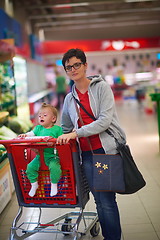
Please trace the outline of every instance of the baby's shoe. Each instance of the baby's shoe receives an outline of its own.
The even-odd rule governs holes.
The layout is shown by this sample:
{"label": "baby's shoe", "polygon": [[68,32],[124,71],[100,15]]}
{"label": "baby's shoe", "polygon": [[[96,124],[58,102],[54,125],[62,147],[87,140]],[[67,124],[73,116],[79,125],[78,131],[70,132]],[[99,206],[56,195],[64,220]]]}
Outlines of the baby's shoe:
{"label": "baby's shoe", "polygon": [[35,195],[38,188],[38,182],[33,182],[35,183],[31,183],[31,188],[29,194],[30,197],[33,197]]}
{"label": "baby's shoe", "polygon": [[57,184],[51,183],[51,188],[50,195],[51,197],[57,194],[58,191]]}

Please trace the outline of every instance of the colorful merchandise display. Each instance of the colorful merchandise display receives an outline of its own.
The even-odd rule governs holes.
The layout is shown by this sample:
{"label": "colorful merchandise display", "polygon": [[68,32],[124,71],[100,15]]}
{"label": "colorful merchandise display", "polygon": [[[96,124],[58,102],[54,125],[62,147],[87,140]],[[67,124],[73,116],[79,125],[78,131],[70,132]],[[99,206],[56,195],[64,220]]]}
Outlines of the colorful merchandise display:
{"label": "colorful merchandise display", "polygon": [[[29,112],[29,106],[27,100],[27,84],[27,78],[25,78],[25,81],[22,81],[26,75],[24,68],[20,68],[20,64],[17,62],[14,63],[13,58],[14,55],[12,50],[7,43],[4,43],[0,40],[0,57],[0,140],[6,140],[11,139],[17,137],[17,134],[28,131],[32,128],[32,124],[29,118],[30,117]],[[9,164],[7,152],[4,146],[0,144],[0,214],[11,199],[12,193],[14,191],[14,187]],[[28,106],[28,112],[27,109],[27,104]]]}

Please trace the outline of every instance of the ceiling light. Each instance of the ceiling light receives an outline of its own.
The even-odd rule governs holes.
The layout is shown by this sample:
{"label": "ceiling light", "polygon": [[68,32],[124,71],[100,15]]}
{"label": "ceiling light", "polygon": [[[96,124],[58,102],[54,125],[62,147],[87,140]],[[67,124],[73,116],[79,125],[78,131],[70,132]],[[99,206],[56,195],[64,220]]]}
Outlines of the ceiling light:
{"label": "ceiling light", "polygon": [[54,8],[59,8],[72,7],[84,6],[88,6],[90,4],[87,2],[83,2],[85,3],[73,3],[61,4],[57,4],[51,7]]}
{"label": "ceiling light", "polygon": [[156,0],[125,0],[125,2],[145,2],[149,1],[153,2],[154,1],[158,1]]}

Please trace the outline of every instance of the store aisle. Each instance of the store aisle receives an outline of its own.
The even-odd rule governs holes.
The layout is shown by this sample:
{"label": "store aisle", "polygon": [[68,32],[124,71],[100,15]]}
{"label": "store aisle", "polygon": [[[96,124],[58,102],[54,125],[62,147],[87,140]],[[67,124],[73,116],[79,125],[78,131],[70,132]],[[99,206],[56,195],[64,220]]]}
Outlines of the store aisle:
{"label": "store aisle", "polygon": [[[146,180],[147,186],[136,194],[125,196],[121,195],[117,195],[117,199],[120,211],[123,235],[122,240],[156,240],[160,239],[160,165],[159,142],[157,126],[157,119],[155,115],[147,115],[142,109],[138,108],[137,103],[133,100],[128,100],[124,102],[117,102],[117,109],[121,123],[127,135],[128,142],[131,148],[136,161]],[[0,240],[7,240],[9,235],[9,229],[18,209],[16,197],[14,193],[12,200],[0,216]],[[70,212],[70,209],[43,209],[42,219],[47,221],[52,220],[66,212]],[[65,237],[61,234],[40,233],[27,238],[28,239],[38,240],[71,239],[71,237]],[[23,221],[34,221],[37,219],[38,209],[30,208],[25,208],[24,212]],[[85,209],[87,211],[95,211],[95,207],[92,197]],[[89,233],[81,239],[83,240],[92,239]],[[100,235],[93,240],[102,240],[102,236]]]}

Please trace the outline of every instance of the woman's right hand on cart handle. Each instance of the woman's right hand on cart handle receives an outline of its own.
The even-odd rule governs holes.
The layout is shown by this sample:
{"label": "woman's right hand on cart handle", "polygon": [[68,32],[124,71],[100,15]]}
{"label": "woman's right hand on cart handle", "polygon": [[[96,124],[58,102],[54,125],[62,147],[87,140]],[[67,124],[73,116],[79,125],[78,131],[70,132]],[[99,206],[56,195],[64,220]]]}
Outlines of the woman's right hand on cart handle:
{"label": "woman's right hand on cart handle", "polygon": [[64,144],[68,143],[70,141],[68,140],[74,139],[78,136],[77,135],[76,131],[73,131],[73,132],[65,134],[63,134],[57,138],[57,139],[56,143],[61,145]]}

